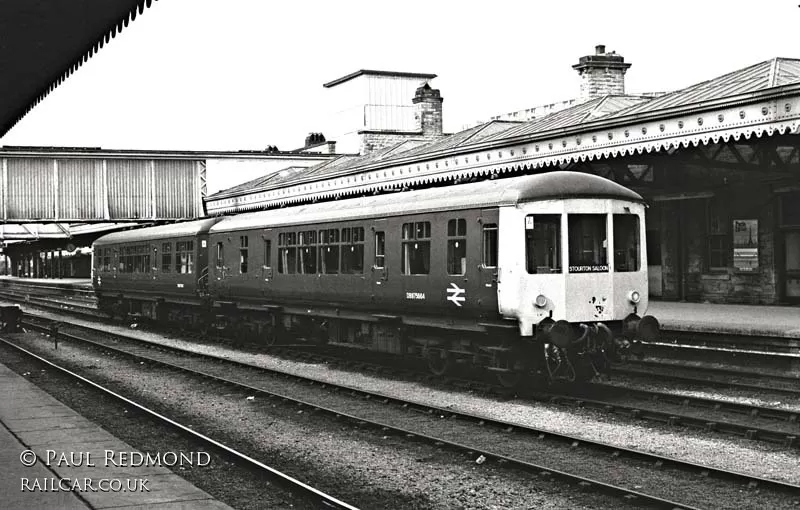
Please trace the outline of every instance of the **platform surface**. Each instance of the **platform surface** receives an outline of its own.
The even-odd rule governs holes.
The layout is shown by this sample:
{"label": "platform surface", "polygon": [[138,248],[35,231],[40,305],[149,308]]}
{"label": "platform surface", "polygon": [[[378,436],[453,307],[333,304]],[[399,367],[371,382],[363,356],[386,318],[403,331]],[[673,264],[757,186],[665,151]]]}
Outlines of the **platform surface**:
{"label": "platform surface", "polygon": [[[230,508],[163,466],[137,465],[118,456],[119,452],[134,452],[138,451],[65,405],[4,365],[0,364],[0,477],[0,507],[7,509],[48,509],[115,508],[124,510],[143,509],[226,509]],[[78,480],[84,491],[48,491],[43,489],[64,486],[58,479],[67,479],[66,488]],[[30,467],[23,463],[23,453],[29,450],[36,454],[36,463]],[[114,460],[106,462],[107,451],[115,452]],[[86,485],[86,478],[92,478],[92,485]],[[25,460],[32,458],[32,454],[26,454]],[[102,484],[99,480],[115,480]],[[91,488],[106,488],[95,491]]]}
{"label": "platform surface", "polygon": [[77,287],[83,287],[92,288],[91,278],[28,278],[0,275],[0,284],[4,281],[15,282],[15,283],[35,285],[52,285],[68,287],[72,286]]}
{"label": "platform surface", "polygon": [[677,302],[657,301],[651,300],[646,314],[656,316],[664,330],[712,333],[749,336],[766,336],[788,338],[800,338],[800,307],[791,306],[742,305]]}

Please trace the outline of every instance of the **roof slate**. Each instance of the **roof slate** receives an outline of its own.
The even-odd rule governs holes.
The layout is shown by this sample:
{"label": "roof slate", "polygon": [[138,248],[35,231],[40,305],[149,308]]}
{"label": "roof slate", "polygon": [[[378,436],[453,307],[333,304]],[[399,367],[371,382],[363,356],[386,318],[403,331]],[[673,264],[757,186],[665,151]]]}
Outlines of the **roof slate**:
{"label": "roof slate", "polygon": [[736,95],[760,91],[769,88],[800,83],[800,59],[774,58],[688,87],[653,99],[646,103],[622,110],[608,116],[614,118],[656,111],[681,106],[689,106]]}
{"label": "roof slate", "polygon": [[435,142],[428,143],[418,140],[409,140],[388,148],[362,156],[345,156],[313,166],[291,175],[272,175],[216,194],[209,199],[245,192],[279,188],[310,180],[319,180],[360,173],[365,168],[375,163],[411,158],[423,159],[428,156],[460,149],[467,153],[471,146],[490,141],[500,142],[504,140],[522,136],[546,135],[555,130],[578,127],[583,124],[603,119],[622,119],[627,116],[645,113],[654,113],[676,107],[689,107],[711,101],[775,87],[800,83],[800,59],[775,58],[660,96],[611,95],[593,99],[524,123],[496,120],[455,133]]}

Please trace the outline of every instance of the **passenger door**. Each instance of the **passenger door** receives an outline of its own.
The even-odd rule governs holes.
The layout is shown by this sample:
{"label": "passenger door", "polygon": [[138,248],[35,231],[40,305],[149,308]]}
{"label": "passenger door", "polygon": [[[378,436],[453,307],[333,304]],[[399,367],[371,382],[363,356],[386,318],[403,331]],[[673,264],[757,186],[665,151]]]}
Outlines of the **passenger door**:
{"label": "passenger door", "polygon": [[216,285],[220,298],[227,299],[230,295],[230,269],[226,262],[225,243],[224,238],[220,238],[214,245],[214,258],[216,281],[217,279]]}
{"label": "passenger door", "polygon": [[260,286],[262,296],[267,297],[272,296],[272,283],[274,271],[274,265],[272,251],[273,253],[273,240],[271,236],[271,230],[261,236],[262,242],[261,250],[262,258],[260,273]]}
{"label": "passenger door", "polygon": [[372,242],[367,245],[371,247],[371,257],[366,258],[371,265],[372,283],[372,299],[373,303],[380,303],[384,302],[388,291],[387,287],[388,283],[388,272],[386,250],[387,246],[386,231],[386,224],[385,220],[378,220],[370,231],[372,234]]}
{"label": "passenger door", "polygon": [[499,218],[498,209],[482,209],[479,223],[480,227],[480,263],[479,267],[480,281],[478,296],[483,310],[497,310],[497,287],[501,272],[498,261],[499,245]]}

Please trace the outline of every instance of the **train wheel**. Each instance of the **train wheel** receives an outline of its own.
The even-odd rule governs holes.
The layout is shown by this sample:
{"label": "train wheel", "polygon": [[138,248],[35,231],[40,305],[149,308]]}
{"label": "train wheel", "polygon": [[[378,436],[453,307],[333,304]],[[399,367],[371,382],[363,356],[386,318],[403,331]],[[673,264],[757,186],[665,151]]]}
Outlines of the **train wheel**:
{"label": "train wheel", "polygon": [[523,374],[525,369],[524,358],[521,352],[515,351],[511,351],[502,355],[500,360],[499,367],[509,371],[497,371],[496,374],[498,382],[502,387],[509,388],[515,388],[521,383]]}
{"label": "train wheel", "polygon": [[452,357],[449,352],[442,349],[429,349],[426,357],[429,370],[436,376],[442,376],[448,373],[452,367],[453,363]]}
{"label": "train wheel", "polygon": [[277,328],[273,324],[265,325],[262,331],[262,337],[265,345],[269,347],[274,346],[278,341],[279,336]]}
{"label": "train wheel", "polygon": [[509,372],[497,372],[497,379],[500,385],[505,388],[515,388],[520,385],[522,378],[522,373],[515,371]]}

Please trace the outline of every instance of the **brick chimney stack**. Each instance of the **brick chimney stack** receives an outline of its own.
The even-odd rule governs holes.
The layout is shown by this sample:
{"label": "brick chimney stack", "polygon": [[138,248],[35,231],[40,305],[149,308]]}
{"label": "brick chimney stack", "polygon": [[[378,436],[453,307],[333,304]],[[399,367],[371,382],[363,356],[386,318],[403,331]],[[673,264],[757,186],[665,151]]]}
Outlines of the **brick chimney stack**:
{"label": "brick chimney stack", "polygon": [[624,58],[613,51],[606,53],[604,45],[596,45],[595,54],[581,57],[578,64],[571,66],[579,73],[581,81],[580,86],[580,102],[607,95],[621,95],[625,94],[624,76],[631,63],[624,63]]}
{"label": "brick chimney stack", "polygon": [[431,88],[427,81],[424,85],[416,89],[415,96],[412,101],[415,106],[415,125],[416,131],[420,131],[424,137],[433,136],[441,136],[443,133],[443,128],[442,109],[443,99],[440,94],[440,90]]}

